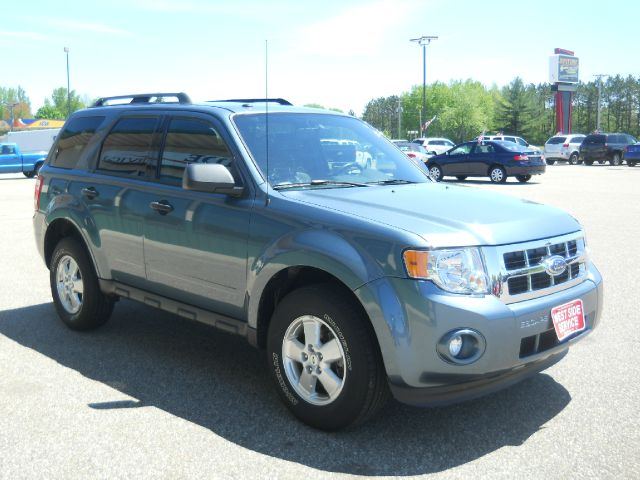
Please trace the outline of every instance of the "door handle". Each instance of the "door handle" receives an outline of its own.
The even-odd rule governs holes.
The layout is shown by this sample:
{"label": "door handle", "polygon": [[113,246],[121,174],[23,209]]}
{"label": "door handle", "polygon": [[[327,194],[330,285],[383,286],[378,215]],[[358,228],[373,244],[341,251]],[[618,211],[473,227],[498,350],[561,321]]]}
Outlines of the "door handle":
{"label": "door handle", "polygon": [[92,199],[98,196],[99,196],[99,192],[93,187],[86,187],[81,190],[82,195],[87,197],[90,199]]}
{"label": "door handle", "polygon": [[149,205],[151,209],[155,210],[162,215],[165,215],[170,212],[173,211],[174,207],[169,203],[165,200],[160,200],[162,201],[155,201],[150,203]]}

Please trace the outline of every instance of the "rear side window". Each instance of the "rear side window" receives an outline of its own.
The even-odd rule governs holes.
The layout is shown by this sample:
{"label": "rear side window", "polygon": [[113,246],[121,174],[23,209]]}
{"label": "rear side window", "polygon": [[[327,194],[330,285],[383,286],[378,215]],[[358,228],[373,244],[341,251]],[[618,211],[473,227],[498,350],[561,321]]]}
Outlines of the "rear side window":
{"label": "rear side window", "polygon": [[562,144],[565,142],[566,138],[567,137],[551,137],[546,143],[550,145]]}
{"label": "rear side window", "polygon": [[157,149],[153,144],[154,134],[158,127],[159,117],[126,117],[119,120],[105,139],[99,159],[98,169],[104,172],[120,175],[155,178],[157,159]]}
{"label": "rear side window", "polygon": [[180,185],[182,181],[183,171],[189,163],[219,163],[229,168],[236,181],[238,181],[238,177],[232,166],[232,154],[216,130],[209,123],[197,119],[175,118],[170,122],[165,141],[160,168],[160,181]]}
{"label": "rear side window", "polygon": [[75,168],[82,153],[93,136],[104,120],[105,116],[93,116],[91,117],[78,117],[71,120],[59,135],[55,154],[50,163],[54,167],[69,169]]}
{"label": "rear side window", "polygon": [[604,144],[605,142],[606,136],[604,135],[590,135],[585,138],[585,139],[583,143],[586,144]]}
{"label": "rear side window", "polygon": [[572,138],[570,141],[570,143],[574,144],[578,144],[582,143],[585,137],[583,136],[579,136]]}

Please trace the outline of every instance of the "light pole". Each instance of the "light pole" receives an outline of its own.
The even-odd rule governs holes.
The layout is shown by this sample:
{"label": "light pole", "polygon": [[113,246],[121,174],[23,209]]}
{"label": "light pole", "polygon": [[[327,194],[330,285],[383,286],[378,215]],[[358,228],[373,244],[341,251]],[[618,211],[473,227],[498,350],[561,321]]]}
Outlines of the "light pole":
{"label": "light pole", "polygon": [[592,75],[598,79],[598,90],[597,113],[597,122],[596,129],[598,133],[600,133],[600,129],[601,99],[602,77],[609,76],[606,74],[594,74],[596,75]]}
{"label": "light pole", "polygon": [[10,103],[7,103],[2,105],[8,107],[10,111],[10,131],[13,131],[14,117],[14,108],[19,105],[19,102],[14,102]]}
{"label": "light pole", "polygon": [[[422,101],[421,118],[427,118],[426,115],[426,46],[430,44],[432,40],[436,40],[439,38],[436,36],[426,36],[422,36],[414,39],[410,39],[410,41],[415,42],[422,46],[423,56],[423,80],[422,97]],[[420,126],[421,133],[423,130],[422,123]]]}
{"label": "light pole", "polygon": [[68,47],[64,47],[64,51],[66,55],[67,80],[67,93],[68,109],[68,113],[67,118],[69,117],[71,113],[70,94],[70,87],[69,66],[69,49]]}

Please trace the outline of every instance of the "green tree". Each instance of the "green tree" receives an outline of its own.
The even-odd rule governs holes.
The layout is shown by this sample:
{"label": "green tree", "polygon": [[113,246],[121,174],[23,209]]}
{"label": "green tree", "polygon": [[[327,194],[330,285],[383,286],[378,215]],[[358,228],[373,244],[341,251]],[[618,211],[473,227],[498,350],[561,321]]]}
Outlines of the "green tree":
{"label": "green tree", "polygon": [[54,106],[50,103],[49,99],[45,99],[45,103],[36,113],[36,118],[47,119],[62,119],[66,116]]}
{"label": "green tree", "polygon": [[30,101],[23,88],[19,86],[17,88],[5,87],[0,87],[0,120],[10,121],[11,111],[11,107],[8,105],[13,105],[13,118],[15,119],[32,117]]}
{"label": "green tree", "polygon": [[370,101],[365,107],[362,118],[367,122],[390,137],[395,136],[398,132],[398,127],[397,129],[400,101],[399,96],[392,96],[388,97],[381,97]]}
{"label": "green tree", "polygon": [[518,76],[510,84],[502,89],[502,96],[498,101],[496,116],[496,125],[498,129],[502,130],[506,133],[523,136],[527,136],[528,123],[531,119],[533,114],[531,92],[525,88],[523,81]]}
{"label": "green tree", "polygon": [[[69,92],[69,98],[67,95],[67,91],[65,87],[59,87],[54,89],[51,96],[51,101],[50,105],[63,115],[57,118],[67,118],[69,112],[72,113],[78,110],[85,108],[86,104],[81,99],[74,89]],[[45,100],[45,106],[47,106],[47,100]],[[69,106],[68,98],[70,101],[70,109]]]}

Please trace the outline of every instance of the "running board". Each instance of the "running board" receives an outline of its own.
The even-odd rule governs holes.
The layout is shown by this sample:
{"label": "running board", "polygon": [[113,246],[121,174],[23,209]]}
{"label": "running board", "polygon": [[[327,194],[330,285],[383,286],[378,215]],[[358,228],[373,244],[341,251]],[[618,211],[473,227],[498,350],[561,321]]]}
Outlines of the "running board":
{"label": "running board", "polygon": [[140,302],[145,304],[177,315],[184,318],[206,324],[227,332],[247,337],[248,329],[247,323],[233,318],[218,314],[161,296],[114,281],[99,279],[100,290],[108,295],[112,295]]}

